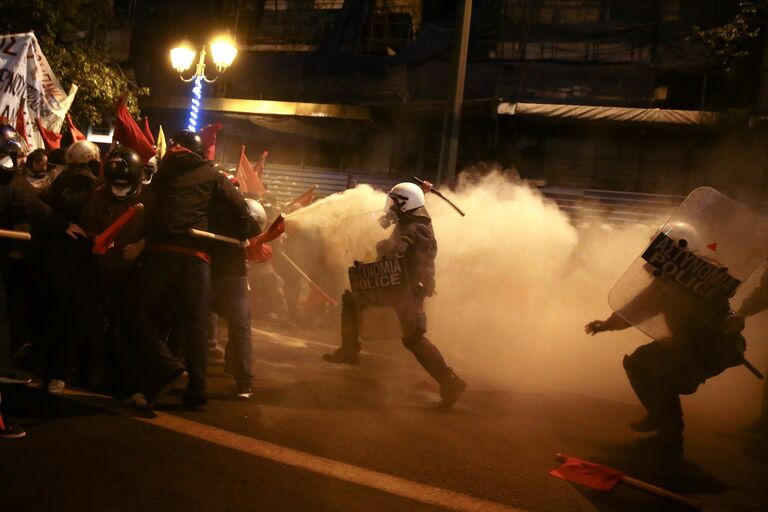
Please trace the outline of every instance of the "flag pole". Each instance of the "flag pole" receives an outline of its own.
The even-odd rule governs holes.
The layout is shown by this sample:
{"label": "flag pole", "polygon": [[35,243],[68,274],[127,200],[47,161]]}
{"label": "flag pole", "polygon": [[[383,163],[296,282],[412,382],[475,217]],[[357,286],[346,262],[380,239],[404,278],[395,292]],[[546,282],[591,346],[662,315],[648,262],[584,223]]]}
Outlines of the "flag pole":
{"label": "flag pole", "polygon": [[281,254],[286,260],[296,271],[300,273],[303,278],[314,288],[330,303],[334,306],[338,306],[338,302],[333,299],[300,268],[285,252],[281,251]]}

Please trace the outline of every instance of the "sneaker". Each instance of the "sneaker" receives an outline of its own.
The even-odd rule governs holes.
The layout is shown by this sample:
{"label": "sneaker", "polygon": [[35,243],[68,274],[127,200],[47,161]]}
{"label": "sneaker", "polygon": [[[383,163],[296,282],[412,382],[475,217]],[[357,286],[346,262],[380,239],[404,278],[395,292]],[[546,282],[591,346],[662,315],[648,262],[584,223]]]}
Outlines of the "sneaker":
{"label": "sneaker", "polygon": [[630,423],[630,427],[633,431],[641,433],[648,433],[658,431],[659,425],[656,419],[649,414],[643,418],[637,421]]}
{"label": "sneaker", "polygon": [[445,383],[441,384],[440,391],[440,395],[442,399],[440,406],[441,408],[446,410],[451,408],[458,400],[461,395],[467,388],[467,384],[452,371],[451,374]]}
{"label": "sneaker", "polygon": [[51,395],[59,396],[63,394],[66,384],[64,381],[56,379],[52,379],[48,384],[47,388],[47,392]]}
{"label": "sneaker", "polygon": [[324,354],[323,359],[328,362],[333,363],[340,364],[357,365],[359,362],[359,351],[347,349],[342,347],[331,353]]}
{"label": "sneaker", "polygon": [[135,393],[123,401],[124,402],[138,409],[143,410],[147,410],[151,408],[144,394],[140,393]]}
{"label": "sneaker", "polygon": [[248,399],[252,398],[253,394],[253,387],[249,384],[237,384],[237,390],[236,397],[243,399]]}
{"label": "sneaker", "polygon": [[0,438],[7,439],[18,439],[22,438],[26,436],[25,430],[21,427],[16,425],[9,425],[4,429],[0,430]]}
{"label": "sneaker", "polygon": [[0,384],[17,384],[24,385],[28,384],[32,382],[31,378],[14,369],[12,369],[7,372],[0,375]]}
{"label": "sneaker", "polygon": [[178,368],[169,374],[166,378],[162,380],[160,385],[156,389],[149,397],[153,403],[155,402],[177,385],[181,385],[189,376],[184,368]]}

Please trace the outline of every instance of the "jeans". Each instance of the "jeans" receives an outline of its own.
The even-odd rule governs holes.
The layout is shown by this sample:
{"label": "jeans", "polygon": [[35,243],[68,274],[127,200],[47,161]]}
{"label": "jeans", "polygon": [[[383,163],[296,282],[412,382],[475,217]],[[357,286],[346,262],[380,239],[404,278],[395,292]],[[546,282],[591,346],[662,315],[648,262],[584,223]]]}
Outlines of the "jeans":
{"label": "jeans", "polygon": [[248,280],[246,275],[230,275],[214,279],[212,286],[213,291],[211,305],[212,311],[226,320],[228,327],[228,343],[226,347],[225,365],[231,369],[238,385],[251,385],[253,377],[251,373],[252,357],[251,334],[251,318],[249,304]]}
{"label": "jeans", "polygon": [[138,343],[142,346],[148,373],[158,379],[165,379],[182,366],[171,352],[166,342],[161,324],[162,312],[168,312],[166,301],[179,301],[172,309],[178,317],[178,325],[184,332],[186,367],[189,373],[188,395],[205,396],[207,363],[207,328],[211,289],[209,264],[201,259],[194,256],[164,251],[151,251],[129,299],[130,306],[126,312]]}

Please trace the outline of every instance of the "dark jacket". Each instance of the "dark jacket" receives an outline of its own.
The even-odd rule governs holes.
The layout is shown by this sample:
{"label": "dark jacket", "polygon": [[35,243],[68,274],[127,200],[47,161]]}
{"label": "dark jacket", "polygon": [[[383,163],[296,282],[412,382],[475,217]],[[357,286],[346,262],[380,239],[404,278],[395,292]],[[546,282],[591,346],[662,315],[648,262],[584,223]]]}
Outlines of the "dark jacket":
{"label": "dark jacket", "polygon": [[65,231],[70,223],[64,218],[56,213],[47,205],[40,200],[35,190],[20,173],[10,170],[0,170],[0,227],[10,228],[19,223],[27,222],[56,231]]}
{"label": "dark jacket", "polygon": [[146,236],[147,219],[151,217],[154,204],[154,194],[152,190],[144,188],[135,196],[124,200],[116,199],[111,193],[106,185],[102,185],[95,189],[83,208],[80,221],[81,227],[90,235],[97,236],[105,230],[133,205],[137,203],[143,203],[144,209],[138,211],[129,223],[125,225],[115,238],[113,247],[103,255],[99,256],[100,263],[109,267],[118,268],[134,266],[136,261],[122,259],[122,254],[126,246],[139,241]]}
{"label": "dark jacket", "polygon": [[46,191],[43,198],[53,209],[61,214],[71,222],[78,223],[82,209],[95,187],[98,180],[87,165],[75,165],[68,167],[55,178]]}
{"label": "dark jacket", "polygon": [[205,231],[214,231],[210,221],[214,217],[226,219],[229,235],[240,240],[244,240],[258,233],[258,225],[252,220],[246,202],[234,186],[205,159],[183,148],[176,147],[170,150],[162,161],[152,185],[156,196],[156,206],[149,225],[149,242],[153,244],[169,243],[204,251],[209,251],[209,241],[189,235],[189,230],[193,228]]}
{"label": "dark jacket", "polygon": [[424,296],[432,296],[435,292],[435,260],[437,252],[437,244],[430,218],[423,216],[414,216],[407,215],[400,217],[397,229],[393,233],[394,257],[404,257],[409,278],[414,294]]}

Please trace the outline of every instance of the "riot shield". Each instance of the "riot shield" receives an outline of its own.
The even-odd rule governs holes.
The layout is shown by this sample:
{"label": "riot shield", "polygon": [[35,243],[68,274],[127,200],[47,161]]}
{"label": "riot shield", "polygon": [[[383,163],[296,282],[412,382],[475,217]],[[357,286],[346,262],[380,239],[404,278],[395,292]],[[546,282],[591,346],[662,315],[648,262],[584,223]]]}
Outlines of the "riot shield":
{"label": "riot shield", "polygon": [[406,266],[403,258],[392,258],[364,264],[360,263],[349,268],[350,288],[355,299],[356,317],[360,337],[365,340],[394,339],[403,337],[403,330],[397,312],[398,307],[408,304],[412,299]]}
{"label": "riot shield", "polygon": [[768,221],[712,188],[700,187],[691,192],[663,226],[654,234],[648,247],[630,266],[609,293],[609,303],[613,310],[628,322],[657,341],[671,345],[682,344],[723,307],[724,301],[733,296],[738,288],[768,256]]}
{"label": "riot shield", "polygon": [[380,209],[345,218],[337,225],[335,236],[329,241],[330,247],[329,261],[346,266],[355,261],[369,262],[374,261],[379,257],[377,253],[377,242],[390,237],[394,227],[382,228],[379,221],[386,211]]}

